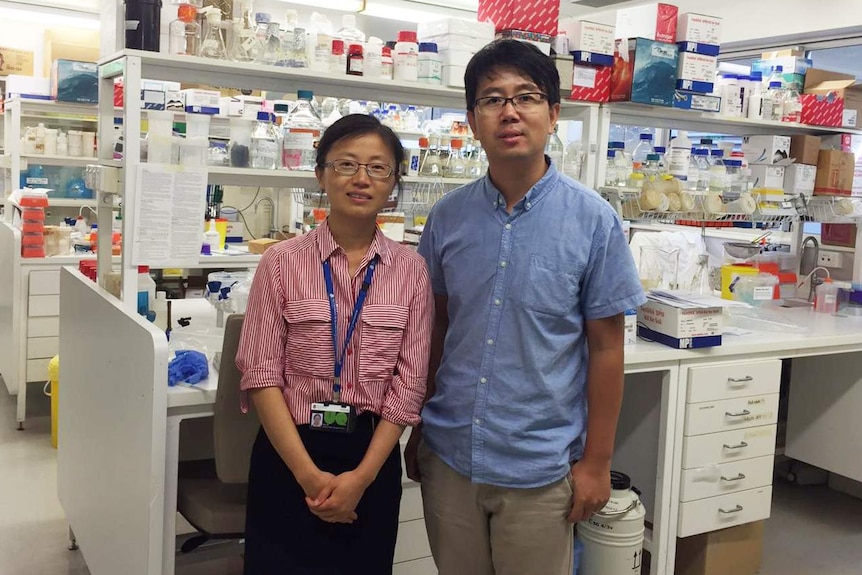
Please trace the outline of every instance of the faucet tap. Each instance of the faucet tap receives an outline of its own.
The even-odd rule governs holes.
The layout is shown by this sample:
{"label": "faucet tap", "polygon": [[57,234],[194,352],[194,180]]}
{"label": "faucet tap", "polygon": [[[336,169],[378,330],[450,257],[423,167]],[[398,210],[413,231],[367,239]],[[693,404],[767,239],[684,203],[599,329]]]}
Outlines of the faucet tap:
{"label": "faucet tap", "polygon": [[278,231],[275,225],[276,216],[275,211],[275,205],[273,199],[267,196],[264,196],[257,201],[254,206],[254,212],[257,213],[259,205],[264,202],[268,203],[270,207],[269,228],[267,235],[268,238],[273,238]]}

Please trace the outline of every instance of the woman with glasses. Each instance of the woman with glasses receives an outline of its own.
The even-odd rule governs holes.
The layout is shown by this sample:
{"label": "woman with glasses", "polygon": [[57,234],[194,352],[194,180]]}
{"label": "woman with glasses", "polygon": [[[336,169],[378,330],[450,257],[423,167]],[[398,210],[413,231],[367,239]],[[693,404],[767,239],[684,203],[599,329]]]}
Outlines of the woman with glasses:
{"label": "woman with glasses", "polygon": [[246,517],[245,570],[246,575],[334,575],[357,572],[391,574],[397,532],[401,490],[401,463],[398,441],[405,426],[417,425],[425,391],[433,308],[428,272],[423,259],[408,248],[387,239],[376,226],[377,216],[401,181],[398,169],[405,154],[397,136],[371,116],[350,114],[328,128],[318,144],[316,176],[332,207],[327,220],[315,230],[267,250],[260,263],[249,298],[237,363],[243,374],[240,388],[249,395],[262,423],[252,454]]}

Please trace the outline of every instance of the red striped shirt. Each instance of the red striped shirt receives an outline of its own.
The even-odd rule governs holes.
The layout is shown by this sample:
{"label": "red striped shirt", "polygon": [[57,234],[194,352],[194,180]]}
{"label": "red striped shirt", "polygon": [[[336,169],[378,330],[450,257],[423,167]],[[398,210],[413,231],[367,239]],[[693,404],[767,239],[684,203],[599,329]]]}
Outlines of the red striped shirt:
{"label": "red striped shirt", "polygon": [[395,424],[416,426],[425,392],[433,313],[433,297],[426,265],[420,256],[408,248],[386,238],[379,229],[354,278],[349,276],[348,260],[325,223],[310,233],[281,243],[266,251],[257,270],[250,294],[236,363],[242,374],[241,390],[275,386],[282,388],[285,400],[296,424],[309,424],[311,402],[331,400],[334,371],[330,310],[322,270],[322,262],[330,258],[336,298],[339,354],[343,344],[351,314],[368,264],[375,255],[381,256],[352,339],[348,346],[341,377],[342,388],[341,401],[355,406],[359,412],[370,411]]}

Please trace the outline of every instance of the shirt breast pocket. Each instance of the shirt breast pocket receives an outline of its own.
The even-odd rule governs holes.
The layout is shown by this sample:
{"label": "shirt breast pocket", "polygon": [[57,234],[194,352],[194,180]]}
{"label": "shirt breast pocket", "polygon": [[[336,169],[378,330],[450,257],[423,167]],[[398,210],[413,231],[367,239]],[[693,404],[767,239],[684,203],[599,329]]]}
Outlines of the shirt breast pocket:
{"label": "shirt breast pocket", "polygon": [[580,280],[583,270],[583,264],[577,264],[571,267],[564,268],[559,263],[550,261],[542,255],[533,255],[530,260],[526,276],[526,284],[523,288],[523,303],[526,308],[542,313],[562,317],[571,312],[577,304]]}
{"label": "shirt breast pocket", "polygon": [[362,328],[362,337],[359,355],[359,374],[361,379],[368,380],[388,379],[393,376],[407,325],[409,314],[409,308],[403,306],[379,304],[366,304],[361,314]]}
{"label": "shirt breast pocket", "polygon": [[285,312],[288,324],[287,337],[287,365],[286,370],[288,374],[320,378],[328,378],[333,376],[334,360],[332,345],[330,310],[328,300],[299,300],[287,302]]}

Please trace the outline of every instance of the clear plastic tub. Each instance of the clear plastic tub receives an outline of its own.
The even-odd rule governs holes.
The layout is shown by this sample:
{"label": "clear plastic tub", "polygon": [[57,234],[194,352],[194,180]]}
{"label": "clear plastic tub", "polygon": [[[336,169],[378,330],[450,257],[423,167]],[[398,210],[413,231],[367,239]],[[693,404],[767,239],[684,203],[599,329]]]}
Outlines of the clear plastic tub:
{"label": "clear plastic tub", "polygon": [[772,305],[775,300],[775,288],[778,284],[778,279],[776,275],[762,273],[755,275],[747,275],[739,276],[732,288],[732,292],[735,300],[744,302],[756,307]]}
{"label": "clear plastic tub", "polygon": [[147,146],[149,163],[155,163],[168,164],[172,163],[173,152],[172,154],[173,138],[172,132],[174,111],[164,111],[148,110],[147,115],[148,125]]}

